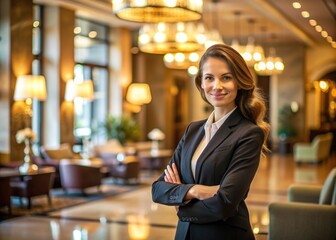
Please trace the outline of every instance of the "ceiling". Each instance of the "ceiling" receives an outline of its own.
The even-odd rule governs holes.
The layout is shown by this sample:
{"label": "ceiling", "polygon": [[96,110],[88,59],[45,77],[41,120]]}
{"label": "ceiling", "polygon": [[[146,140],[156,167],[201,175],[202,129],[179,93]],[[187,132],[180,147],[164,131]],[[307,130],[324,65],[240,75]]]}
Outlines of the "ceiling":
{"label": "ceiling", "polygon": [[[283,44],[291,42],[298,42],[312,47],[316,45],[328,45],[332,48],[330,43],[324,38],[310,25],[308,19],[313,18],[332,38],[336,42],[336,0],[299,0],[302,6],[300,10],[292,8],[292,0],[204,0],[204,9],[202,21],[210,28],[217,28],[226,43],[230,43],[233,38],[238,38],[245,45],[247,36],[254,35],[258,44],[264,44],[268,42]],[[52,4],[59,5],[75,9],[78,16],[87,18],[113,26],[122,26],[134,29],[138,28],[142,25],[125,21],[116,18],[112,13],[111,0],[34,0],[34,2],[48,5]],[[300,15],[303,10],[310,12],[310,18],[306,19]],[[239,17],[233,13],[240,11]],[[248,22],[251,18],[254,22],[252,24]]]}

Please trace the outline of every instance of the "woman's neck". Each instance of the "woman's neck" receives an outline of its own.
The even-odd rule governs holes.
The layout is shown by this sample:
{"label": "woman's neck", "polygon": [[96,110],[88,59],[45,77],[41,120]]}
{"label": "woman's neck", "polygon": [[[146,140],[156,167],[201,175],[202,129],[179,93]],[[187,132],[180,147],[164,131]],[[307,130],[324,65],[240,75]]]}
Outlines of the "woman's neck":
{"label": "woman's neck", "polygon": [[226,108],[221,107],[215,108],[214,111],[214,117],[213,122],[216,122],[217,121],[230,112],[236,107],[236,105],[232,105],[234,106]]}

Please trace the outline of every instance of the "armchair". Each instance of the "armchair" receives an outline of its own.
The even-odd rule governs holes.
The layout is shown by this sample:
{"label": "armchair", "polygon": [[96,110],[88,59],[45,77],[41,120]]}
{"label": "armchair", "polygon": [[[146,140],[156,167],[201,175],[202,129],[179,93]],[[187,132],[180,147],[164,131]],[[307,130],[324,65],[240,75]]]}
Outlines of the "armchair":
{"label": "armchair", "polygon": [[74,154],[71,148],[71,145],[67,143],[63,144],[61,144],[59,148],[55,149],[50,149],[46,148],[43,146],[40,147],[40,153],[41,157],[36,157],[34,160],[37,165],[42,166],[50,166],[55,168],[55,176],[54,181],[53,188],[58,188],[62,187],[60,177],[59,167],[61,158],[62,159],[67,159],[80,158],[80,156],[76,154]]}
{"label": "armchair", "polygon": [[331,133],[327,133],[325,134],[317,135],[313,140],[311,143],[296,143],[294,146],[294,158],[296,162],[320,162],[327,159],[330,153],[331,143],[332,145],[333,134]]}
{"label": "armchair", "polygon": [[69,189],[80,189],[84,195],[85,193],[84,189],[87,188],[97,186],[99,191],[103,174],[101,171],[101,166],[87,165],[82,161],[86,160],[60,160],[60,176],[62,188],[66,191]]}
{"label": "armchair", "polygon": [[20,197],[20,201],[23,198],[27,198],[28,202],[27,208],[31,209],[31,198],[36,196],[45,195],[47,196],[49,205],[51,205],[50,189],[52,185],[53,181],[54,173],[55,172],[53,168],[44,168],[40,170],[35,174],[30,174],[26,176],[22,176],[20,180],[14,179],[10,181],[11,193],[12,196]]}
{"label": "armchair", "polygon": [[329,174],[323,186],[312,186],[294,185],[290,186],[288,194],[289,199],[289,203],[270,203],[269,208],[270,221],[269,228],[268,239],[275,240],[280,240],[284,239],[289,240],[313,240],[317,239],[332,240],[336,239],[336,230],[335,226],[336,220],[336,167]]}
{"label": "armchair", "polygon": [[126,156],[119,162],[120,161],[115,161],[111,170],[110,175],[113,178],[120,179],[128,181],[132,179],[138,181],[139,174],[140,170],[140,163],[138,157],[134,156]]}

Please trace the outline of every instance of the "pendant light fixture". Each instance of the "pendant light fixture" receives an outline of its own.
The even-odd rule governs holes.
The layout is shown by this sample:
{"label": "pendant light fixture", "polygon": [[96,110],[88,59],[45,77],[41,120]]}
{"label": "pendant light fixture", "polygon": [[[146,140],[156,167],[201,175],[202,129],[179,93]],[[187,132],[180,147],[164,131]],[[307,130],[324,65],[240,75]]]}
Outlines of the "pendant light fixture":
{"label": "pendant light fixture", "polygon": [[253,28],[255,21],[254,19],[248,19],[248,21],[250,28],[250,36],[248,36],[247,43],[246,47],[245,45],[245,49],[242,54],[242,55],[248,66],[249,66],[253,67],[255,63],[261,61],[265,58],[264,55],[264,51],[262,47],[255,44],[255,38]]}
{"label": "pendant light fixture", "polygon": [[127,21],[149,23],[168,22],[193,21],[198,20],[202,17],[203,1],[201,0],[113,0],[112,5],[113,13],[119,18]]}
{"label": "pendant light fixture", "polygon": [[193,22],[161,23],[153,24],[146,24],[141,27],[139,31],[138,43],[139,49],[143,52],[155,54],[161,54],[183,52],[192,52],[197,51],[203,49],[206,38],[204,31],[204,27],[201,23]]}

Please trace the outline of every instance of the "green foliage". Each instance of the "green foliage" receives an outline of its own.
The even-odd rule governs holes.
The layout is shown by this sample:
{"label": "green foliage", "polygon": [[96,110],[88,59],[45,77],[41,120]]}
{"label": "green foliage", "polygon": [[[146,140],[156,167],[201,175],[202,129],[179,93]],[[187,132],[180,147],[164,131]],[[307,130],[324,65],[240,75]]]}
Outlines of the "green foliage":
{"label": "green foliage", "polygon": [[139,141],[141,132],[140,131],[140,127],[138,123],[134,120],[130,118],[125,116],[117,117],[112,116],[108,116],[104,124],[104,128],[108,139],[115,139],[119,140],[120,143],[123,144],[128,141],[134,142],[134,141]]}
{"label": "green foliage", "polygon": [[292,137],[296,135],[296,131],[294,125],[294,118],[295,114],[292,110],[290,106],[291,105],[285,105],[279,110],[278,121],[279,125],[278,126],[278,137],[286,139],[284,138]]}

